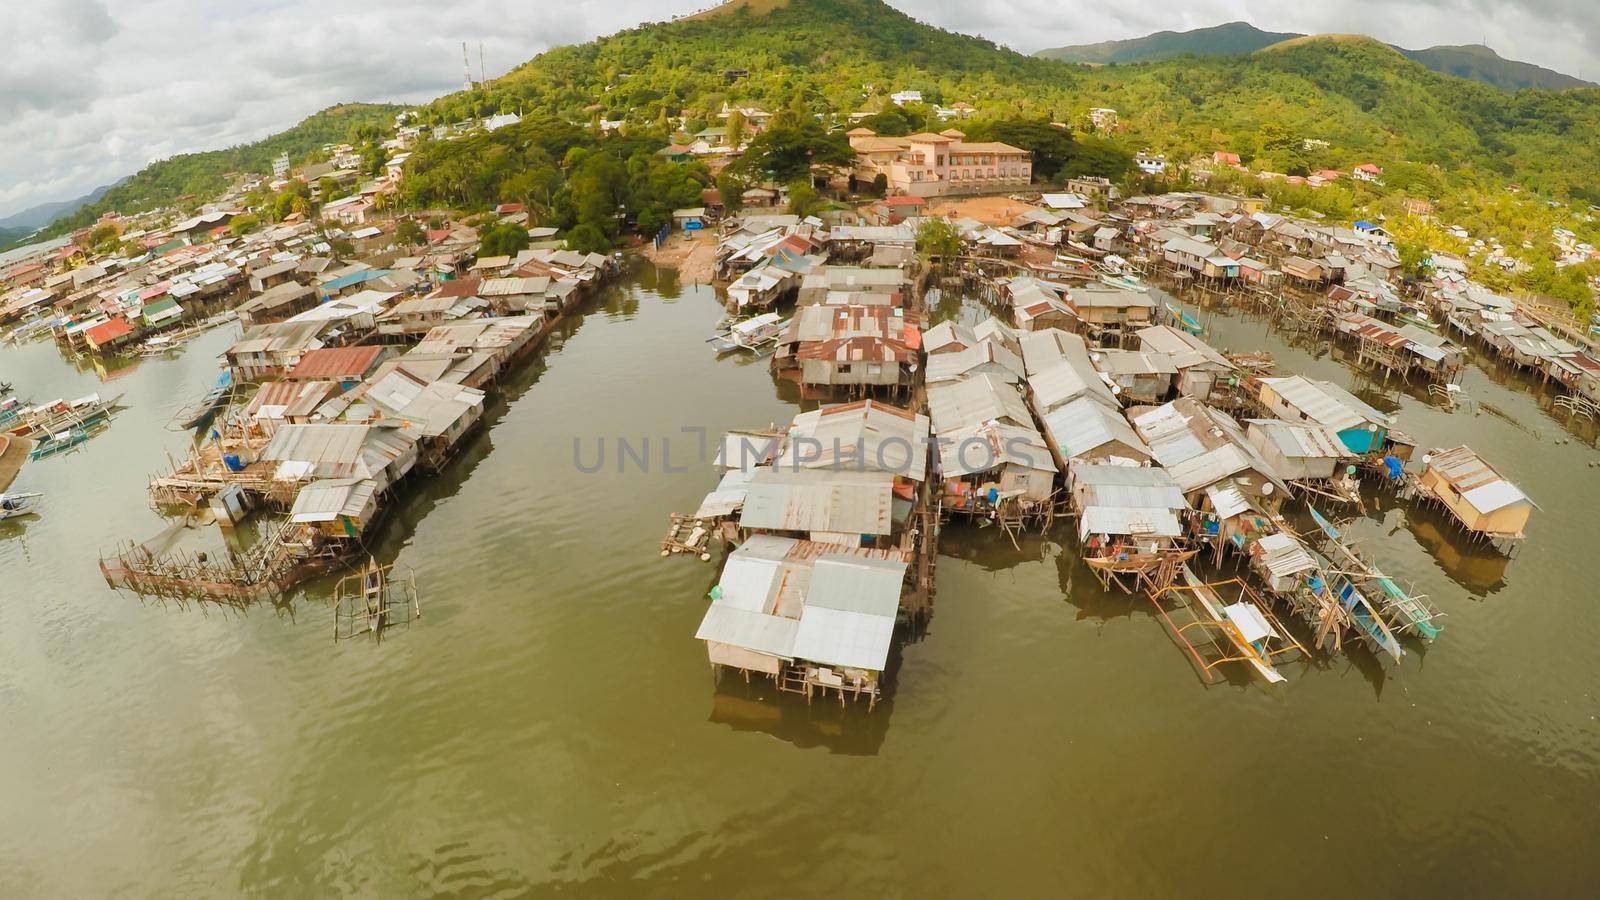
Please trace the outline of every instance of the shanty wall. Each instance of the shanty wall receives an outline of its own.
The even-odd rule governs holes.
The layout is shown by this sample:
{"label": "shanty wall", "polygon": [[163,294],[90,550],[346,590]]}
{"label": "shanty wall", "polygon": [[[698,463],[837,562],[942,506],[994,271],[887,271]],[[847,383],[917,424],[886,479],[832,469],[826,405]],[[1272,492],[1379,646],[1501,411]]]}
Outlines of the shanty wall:
{"label": "shanty wall", "polygon": [[1523,533],[1532,511],[1531,505],[1525,502],[1513,504],[1488,514],[1479,513],[1437,470],[1427,469],[1418,482],[1442,502],[1469,530],[1489,535],[1518,535]]}
{"label": "shanty wall", "polygon": [[728,644],[711,641],[706,641],[710,662],[749,671],[765,672],[774,675],[778,675],[783,663],[776,657]]}
{"label": "shanty wall", "polygon": [[[867,362],[861,361],[844,364],[831,360],[802,360],[802,381],[807,384],[828,385],[860,385],[895,386],[901,382],[901,366],[896,362]],[[840,371],[842,365],[849,365],[849,371]]]}

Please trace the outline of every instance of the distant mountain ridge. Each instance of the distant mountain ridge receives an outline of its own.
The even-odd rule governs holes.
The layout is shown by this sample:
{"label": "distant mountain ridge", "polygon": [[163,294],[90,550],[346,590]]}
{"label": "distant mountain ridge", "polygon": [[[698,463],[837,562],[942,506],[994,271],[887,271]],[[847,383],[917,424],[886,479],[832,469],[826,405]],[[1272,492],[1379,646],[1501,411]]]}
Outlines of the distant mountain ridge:
{"label": "distant mountain ridge", "polygon": [[98,203],[100,199],[120,182],[100,186],[89,193],[71,200],[42,203],[0,219],[0,230],[15,234],[25,234],[48,224],[60,217],[70,215],[82,207]]}
{"label": "distant mountain ridge", "polygon": [[[1221,25],[1179,32],[1163,31],[1137,38],[1045,49],[1034,54],[1041,57],[1090,64],[1123,64],[1160,61],[1188,54],[1199,56],[1237,56],[1252,53],[1283,42],[1307,36],[1298,33],[1267,32],[1245,22],[1232,22]],[[1484,45],[1441,45],[1418,50],[1394,47],[1399,53],[1437,72],[1477,81],[1508,91],[1535,88],[1556,90],[1597,86],[1593,83],[1531,63],[1506,59]]]}

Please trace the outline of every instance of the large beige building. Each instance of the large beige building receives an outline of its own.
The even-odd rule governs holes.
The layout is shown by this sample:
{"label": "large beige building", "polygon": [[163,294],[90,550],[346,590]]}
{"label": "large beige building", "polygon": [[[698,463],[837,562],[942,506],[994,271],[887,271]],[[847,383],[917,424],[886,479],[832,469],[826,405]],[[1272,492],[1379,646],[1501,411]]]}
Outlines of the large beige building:
{"label": "large beige building", "polygon": [[952,129],[937,134],[921,133],[903,137],[880,137],[865,127],[848,132],[849,142],[858,155],[853,177],[859,182],[871,182],[880,174],[884,175],[891,193],[927,197],[966,193],[996,192],[1024,188],[1031,182],[1031,155],[1028,151],[1000,142],[966,143],[962,132]]}

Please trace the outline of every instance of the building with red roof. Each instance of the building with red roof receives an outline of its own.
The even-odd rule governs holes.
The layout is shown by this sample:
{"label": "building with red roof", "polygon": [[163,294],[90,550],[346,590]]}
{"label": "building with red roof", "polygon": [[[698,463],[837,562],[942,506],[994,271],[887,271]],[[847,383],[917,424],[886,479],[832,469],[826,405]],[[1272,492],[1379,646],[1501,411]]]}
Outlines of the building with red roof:
{"label": "building with red roof", "polygon": [[119,316],[85,330],[84,339],[91,350],[99,351],[120,345],[130,339],[135,330],[127,319]]}
{"label": "building with red roof", "polygon": [[380,363],[394,354],[393,348],[380,345],[356,345],[358,346],[314,349],[304,353],[297,364],[284,376],[286,381],[336,381],[349,384],[362,380]]}

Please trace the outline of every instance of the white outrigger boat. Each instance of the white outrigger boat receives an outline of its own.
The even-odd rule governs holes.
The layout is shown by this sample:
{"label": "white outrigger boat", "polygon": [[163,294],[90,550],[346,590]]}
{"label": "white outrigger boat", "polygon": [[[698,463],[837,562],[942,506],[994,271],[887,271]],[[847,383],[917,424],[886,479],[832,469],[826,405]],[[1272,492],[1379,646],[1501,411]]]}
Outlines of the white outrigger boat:
{"label": "white outrigger boat", "polygon": [[[1176,639],[1188,651],[1206,682],[1215,681],[1213,670],[1224,663],[1245,662],[1268,684],[1284,683],[1287,679],[1275,668],[1275,662],[1305,657],[1305,650],[1288,632],[1250,587],[1237,578],[1215,583],[1205,582],[1185,563],[1181,569],[1182,583],[1174,583],[1152,597],[1158,613],[1172,630]],[[1237,599],[1230,603],[1223,594],[1237,592]],[[1191,631],[1204,638],[1191,641]],[[1174,601],[1171,606],[1162,604],[1163,598]]]}
{"label": "white outrigger boat", "polygon": [[1112,253],[1096,264],[1097,274],[1100,280],[1107,285],[1138,291],[1146,290],[1146,284],[1135,275],[1127,260]]}
{"label": "white outrigger boat", "polygon": [[43,495],[37,492],[21,492],[19,493],[0,493],[0,520],[4,520],[31,514],[35,512],[39,501]]}
{"label": "white outrigger boat", "polygon": [[747,351],[760,355],[771,352],[790,321],[773,312],[768,312],[745,320],[734,322],[707,339],[720,354],[738,351]]}

